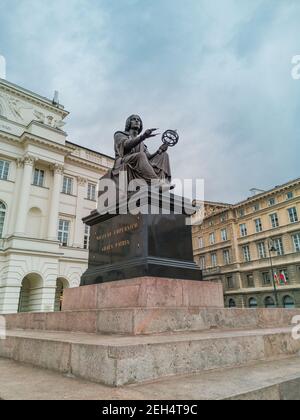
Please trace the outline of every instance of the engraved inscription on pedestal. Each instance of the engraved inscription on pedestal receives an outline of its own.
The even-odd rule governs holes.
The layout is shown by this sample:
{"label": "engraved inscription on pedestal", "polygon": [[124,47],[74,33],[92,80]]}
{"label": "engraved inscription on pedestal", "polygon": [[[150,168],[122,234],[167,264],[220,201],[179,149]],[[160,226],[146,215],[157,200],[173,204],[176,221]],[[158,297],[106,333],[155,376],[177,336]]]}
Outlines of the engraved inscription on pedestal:
{"label": "engraved inscription on pedestal", "polygon": [[91,228],[90,255],[89,260],[92,265],[101,265],[118,263],[127,260],[129,256],[135,257],[142,256],[143,252],[143,243],[139,240],[143,229],[143,222],[140,216],[128,215],[123,215],[122,218],[118,217],[108,220]]}

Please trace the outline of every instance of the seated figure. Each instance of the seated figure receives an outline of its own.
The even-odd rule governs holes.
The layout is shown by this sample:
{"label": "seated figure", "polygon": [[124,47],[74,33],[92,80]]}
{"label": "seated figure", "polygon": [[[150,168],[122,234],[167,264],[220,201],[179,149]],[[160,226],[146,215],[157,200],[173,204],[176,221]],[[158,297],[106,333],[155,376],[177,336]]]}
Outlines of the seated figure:
{"label": "seated figure", "polygon": [[157,181],[162,184],[171,182],[171,174],[169,158],[167,152],[168,146],[164,144],[153,154],[149,152],[147,147],[144,143],[145,140],[155,137],[158,134],[154,132],[158,129],[150,129],[141,134],[143,130],[143,124],[141,118],[136,115],[132,115],[127,119],[126,124],[125,131],[117,131],[114,136],[115,159],[115,163],[110,175],[113,180],[117,183],[121,171],[126,171],[128,183],[135,179],[142,179],[149,183]]}

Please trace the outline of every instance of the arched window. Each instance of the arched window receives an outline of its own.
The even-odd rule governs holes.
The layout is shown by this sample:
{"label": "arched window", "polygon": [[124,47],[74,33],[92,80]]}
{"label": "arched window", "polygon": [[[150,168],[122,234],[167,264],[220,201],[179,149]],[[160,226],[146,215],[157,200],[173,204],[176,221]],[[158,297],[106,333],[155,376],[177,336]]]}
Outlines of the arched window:
{"label": "arched window", "polygon": [[258,306],[257,299],[253,298],[250,298],[249,301],[249,308],[257,308]]}
{"label": "arched window", "polygon": [[269,297],[266,298],[264,302],[265,304],[265,308],[275,308],[275,303],[273,298],[269,296]]}
{"label": "arched window", "polygon": [[5,218],[6,212],[6,205],[2,202],[0,200],[0,238],[2,238],[4,225]]}
{"label": "arched window", "polygon": [[41,312],[42,299],[43,289],[43,280],[41,276],[37,274],[33,273],[26,276],[23,280],[21,286],[19,300],[19,307],[18,312]]}
{"label": "arched window", "polygon": [[56,291],[55,300],[54,311],[61,311],[62,307],[63,298],[64,290],[68,288],[69,288],[69,283],[66,279],[60,278],[58,278],[57,281]]}
{"label": "arched window", "polygon": [[295,308],[295,303],[292,297],[290,296],[285,296],[283,299],[283,307],[287,309],[290,309]]}
{"label": "arched window", "polygon": [[229,302],[229,308],[236,308],[236,303],[234,299],[230,299]]}

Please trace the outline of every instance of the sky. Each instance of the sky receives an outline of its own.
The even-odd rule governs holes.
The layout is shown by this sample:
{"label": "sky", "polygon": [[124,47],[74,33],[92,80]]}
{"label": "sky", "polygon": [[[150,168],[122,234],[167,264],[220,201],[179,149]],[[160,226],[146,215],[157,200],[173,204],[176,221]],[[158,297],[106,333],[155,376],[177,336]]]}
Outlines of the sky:
{"label": "sky", "polygon": [[[232,203],[247,198],[252,187],[267,189],[299,177],[300,135],[300,81],[292,78],[292,58],[300,53],[300,0],[53,0],[49,2],[38,0],[0,0],[0,52],[7,60],[7,80],[51,99],[55,90],[60,91],[60,101],[70,113],[65,127],[70,141],[109,155],[113,155],[113,133],[124,128],[126,118],[133,113],[141,115],[145,128],[159,127],[161,132],[169,128],[178,130],[180,140],[177,146],[169,150],[174,178],[203,178],[205,182],[206,199]],[[160,138],[148,141],[148,148],[154,151],[160,146]]]}

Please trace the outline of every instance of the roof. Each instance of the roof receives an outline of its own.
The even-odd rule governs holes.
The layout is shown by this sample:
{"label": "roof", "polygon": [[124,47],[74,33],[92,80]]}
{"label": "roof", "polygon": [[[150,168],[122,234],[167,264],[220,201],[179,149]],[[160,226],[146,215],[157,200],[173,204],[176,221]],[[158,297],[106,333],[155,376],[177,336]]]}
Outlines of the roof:
{"label": "roof", "polygon": [[58,110],[63,111],[68,116],[69,112],[65,110],[63,105],[54,105],[52,101],[52,100],[49,99],[33,92],[33,91],[26,89],[8,81],[0,78],[0,85],[2,85],[8,88],[16,90],[22,94],[30,97],[35,100],[46,103],[49,106]]}
{"label": "roof", "polygon": [[246,199],[235,204],[234,206],[239,207],[243,205],[247,204],[252,201],[255,201],[267,195],[271,195],[281,189],[287,188],[292,185],[295,184],[300,183],[300,178],[295,178],[297,179],[291,180],[281,185],[276,186],[270,189],[256,195],[249,197]]}

